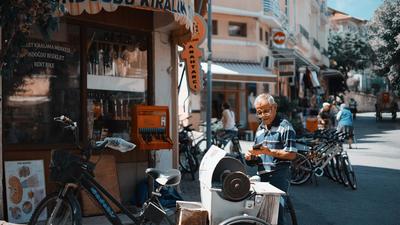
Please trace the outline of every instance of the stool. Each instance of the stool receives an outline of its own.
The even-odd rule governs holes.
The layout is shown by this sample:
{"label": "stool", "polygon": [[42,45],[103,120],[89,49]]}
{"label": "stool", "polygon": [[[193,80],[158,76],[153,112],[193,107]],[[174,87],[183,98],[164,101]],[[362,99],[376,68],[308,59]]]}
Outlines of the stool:
{"label": "stool", "polygon": [[244,133],[246,142],[247,141],[253,141],[254,137],[254,134],[252,130],[245,130]]}

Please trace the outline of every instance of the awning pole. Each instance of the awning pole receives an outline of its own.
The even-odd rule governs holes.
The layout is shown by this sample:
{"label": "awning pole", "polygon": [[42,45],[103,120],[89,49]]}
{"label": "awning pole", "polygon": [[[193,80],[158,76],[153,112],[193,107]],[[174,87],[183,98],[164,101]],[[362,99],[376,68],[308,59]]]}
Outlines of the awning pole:
{"label": "awning pole", "polygon": [[206,115],[206,133],[207,145],[207,149],[211,147],[211,119],[212,113],[211,109],[212,97],[212,74],[211,70],[212,58],[212,40],[211,42],[212,36],[212,0],[208,0],[208,21],[207,19],[208,27],[207,40],[208,50],[207,65],[208,63],[207,76],[207,105],[206,110],[207,108]]}

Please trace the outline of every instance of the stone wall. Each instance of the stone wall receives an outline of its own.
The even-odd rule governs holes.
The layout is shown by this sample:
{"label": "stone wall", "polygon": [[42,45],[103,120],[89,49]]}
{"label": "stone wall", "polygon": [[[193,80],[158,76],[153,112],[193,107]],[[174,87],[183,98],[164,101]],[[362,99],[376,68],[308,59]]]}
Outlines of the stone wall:
{"label": "stone wall", "polygon": [[345,103],[348,104],[350,98],[354,98],[356,100],[358,107],[357,105],[358,112],[375,112],[376,95],[361,93],[349,92],[351,93],[346,94],[345,99]]}

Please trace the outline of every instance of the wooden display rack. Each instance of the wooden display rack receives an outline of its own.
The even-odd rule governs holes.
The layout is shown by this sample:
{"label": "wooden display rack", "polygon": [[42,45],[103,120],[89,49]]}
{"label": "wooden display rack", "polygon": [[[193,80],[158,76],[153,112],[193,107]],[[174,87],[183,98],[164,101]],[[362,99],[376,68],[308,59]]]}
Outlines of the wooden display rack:
{"label": "wooden display rack", "polygon": [[171,149],[173,145],[172,141],[170,137],[170,131],[169,110],[167,106],[155,106],[137,105],[133,107],[132,114],[132,126],[131,135],[134,142],[140,150],[152,150],[167,149]]}

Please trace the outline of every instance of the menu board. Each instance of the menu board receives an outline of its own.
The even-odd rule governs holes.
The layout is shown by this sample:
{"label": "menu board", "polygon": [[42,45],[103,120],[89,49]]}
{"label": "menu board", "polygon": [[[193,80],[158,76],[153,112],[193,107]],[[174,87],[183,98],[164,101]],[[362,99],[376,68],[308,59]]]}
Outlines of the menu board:
{"label": "menu board", "polygon": [[[43,160],[33,160],[29,161],[5,161],[4,165],[5,169],[7,209],[8,218],[9,222],[18,223],[24,223],[28,222],[35,208],[46,195],[45,190],[44,169],[43,164]],[[45,217],[48,215],[42,214],[41,217]]]}

